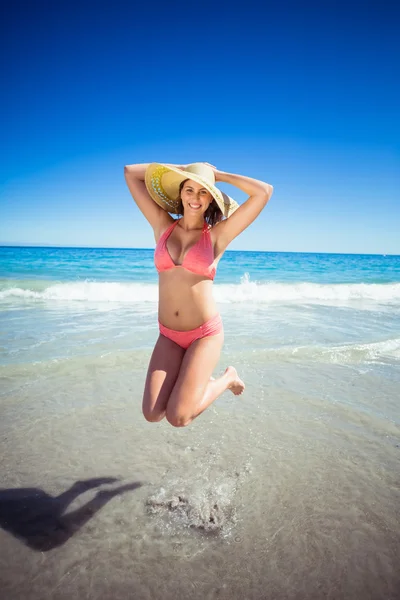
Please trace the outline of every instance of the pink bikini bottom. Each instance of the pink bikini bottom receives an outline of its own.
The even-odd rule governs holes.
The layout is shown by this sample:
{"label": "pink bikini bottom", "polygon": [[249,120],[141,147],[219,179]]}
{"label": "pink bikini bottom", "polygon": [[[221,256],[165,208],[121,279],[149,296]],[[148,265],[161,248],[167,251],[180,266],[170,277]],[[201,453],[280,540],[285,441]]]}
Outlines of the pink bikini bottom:
{"label": "pink bikini bottom", "polygon": [[216,335],[223,331],[223,326],[221,316],[218,314],[195,329],[186,331],[176,331],[166,327],[159,322],[159,327],[160,333],[180,346],[184,349],[187,349],[195,340]]}

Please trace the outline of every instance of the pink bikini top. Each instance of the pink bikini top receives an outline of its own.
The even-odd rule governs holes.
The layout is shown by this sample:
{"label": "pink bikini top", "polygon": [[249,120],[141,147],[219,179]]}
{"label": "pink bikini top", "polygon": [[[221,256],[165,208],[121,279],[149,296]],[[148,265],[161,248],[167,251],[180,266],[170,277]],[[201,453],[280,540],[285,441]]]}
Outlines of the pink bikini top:
{"label": "pink bikini top", "polygon": [[167,241],[173,230],[176,226],[179,220],[178,218],[162,235],[156,246],[154,256],[154,260],[156,268],[159,273],[165,271],[178,267],[182,267],[196,274],[201,275],[213,280],[215,276],[216,270],[214,263],[214,255],[213,246],[206,220],[204,223],[202,234],[198,242],[187,251],[182,264],[176,265],[173,261],[169,253],[167,246]]}

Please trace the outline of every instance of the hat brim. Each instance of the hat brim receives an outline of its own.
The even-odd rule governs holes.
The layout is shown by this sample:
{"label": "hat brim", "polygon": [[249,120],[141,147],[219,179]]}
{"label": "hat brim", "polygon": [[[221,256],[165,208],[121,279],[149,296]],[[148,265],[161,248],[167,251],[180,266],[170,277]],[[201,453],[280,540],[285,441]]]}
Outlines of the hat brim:
{"label": "hat brim", "polygon": [[180,214],[179,186],[184,180],[189,179],[197,182],[205,187],[214,198],[225,217],[229,217],[239,206],[237,202],[224,193],[204,178],[196,174],[159,163],[150,163],[146,170],[145,177],[145,185],[152,199],[167,212],[174,214]]}

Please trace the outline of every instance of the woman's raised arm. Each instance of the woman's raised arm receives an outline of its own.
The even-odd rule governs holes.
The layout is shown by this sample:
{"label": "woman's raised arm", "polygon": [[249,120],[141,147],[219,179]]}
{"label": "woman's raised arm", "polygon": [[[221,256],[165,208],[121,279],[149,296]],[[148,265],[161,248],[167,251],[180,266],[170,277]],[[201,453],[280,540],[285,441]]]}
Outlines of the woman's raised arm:
{"label": "woman's raised arm", "polygon": [[249,195],[249,198],[228,218],[220,222],[213,228],[216,236],[216,244],[218,252],[225,250],[229,243],[251,224],[255,220],[267,203],[271,197],[273,192],[273,186],[262,181],[245,176],[225,172],[214,169],[215,177],[216,181],[229,183],[237,187]]}
{"label": "woman's raised arm", "polygon": [[[146,188],[144,180],[146,170],[149,164],[133,164],[124,166],[124,174],[126,182],[134,200],[141,211],[154,230],[156,240],[158,239],[160,231],[169,225],[173,218],[155,202],[150,196]],[[183,169],[184,165],[168,165]]]}

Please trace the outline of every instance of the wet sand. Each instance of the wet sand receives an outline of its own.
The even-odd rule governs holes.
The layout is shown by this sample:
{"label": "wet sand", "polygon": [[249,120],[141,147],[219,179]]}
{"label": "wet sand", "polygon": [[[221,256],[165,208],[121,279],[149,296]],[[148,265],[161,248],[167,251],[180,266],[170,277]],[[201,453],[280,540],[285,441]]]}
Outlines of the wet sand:
{"label": "wet sand", "polygon": [[[371,385],[371,374],[355,374],[331,364],[328,371],[314,369],[312,386],[305,366],[267,364],[261,372],[258,364],[247,365],[246,393],[239,399],[227,392],[188,428],[174,429],[167,423],[149,424],[141,416],[140,403],[147,356],[138,359],[132,354],[119,361],[87,360],[69,367],[59,364],[38,371],[36,381],[27,376],[23,386],[8,385],[1,403],[0,577],[3,599],[165,599],[330,599],[395,600],[400,597],[400,431],[393,419],[350,405],[355,393],[364,396]],[[332,402],[322,391],[330,373],[336,385],[333,395],[342,402]],[[382,391],[382,401],[396,392],[397,382]]]}

